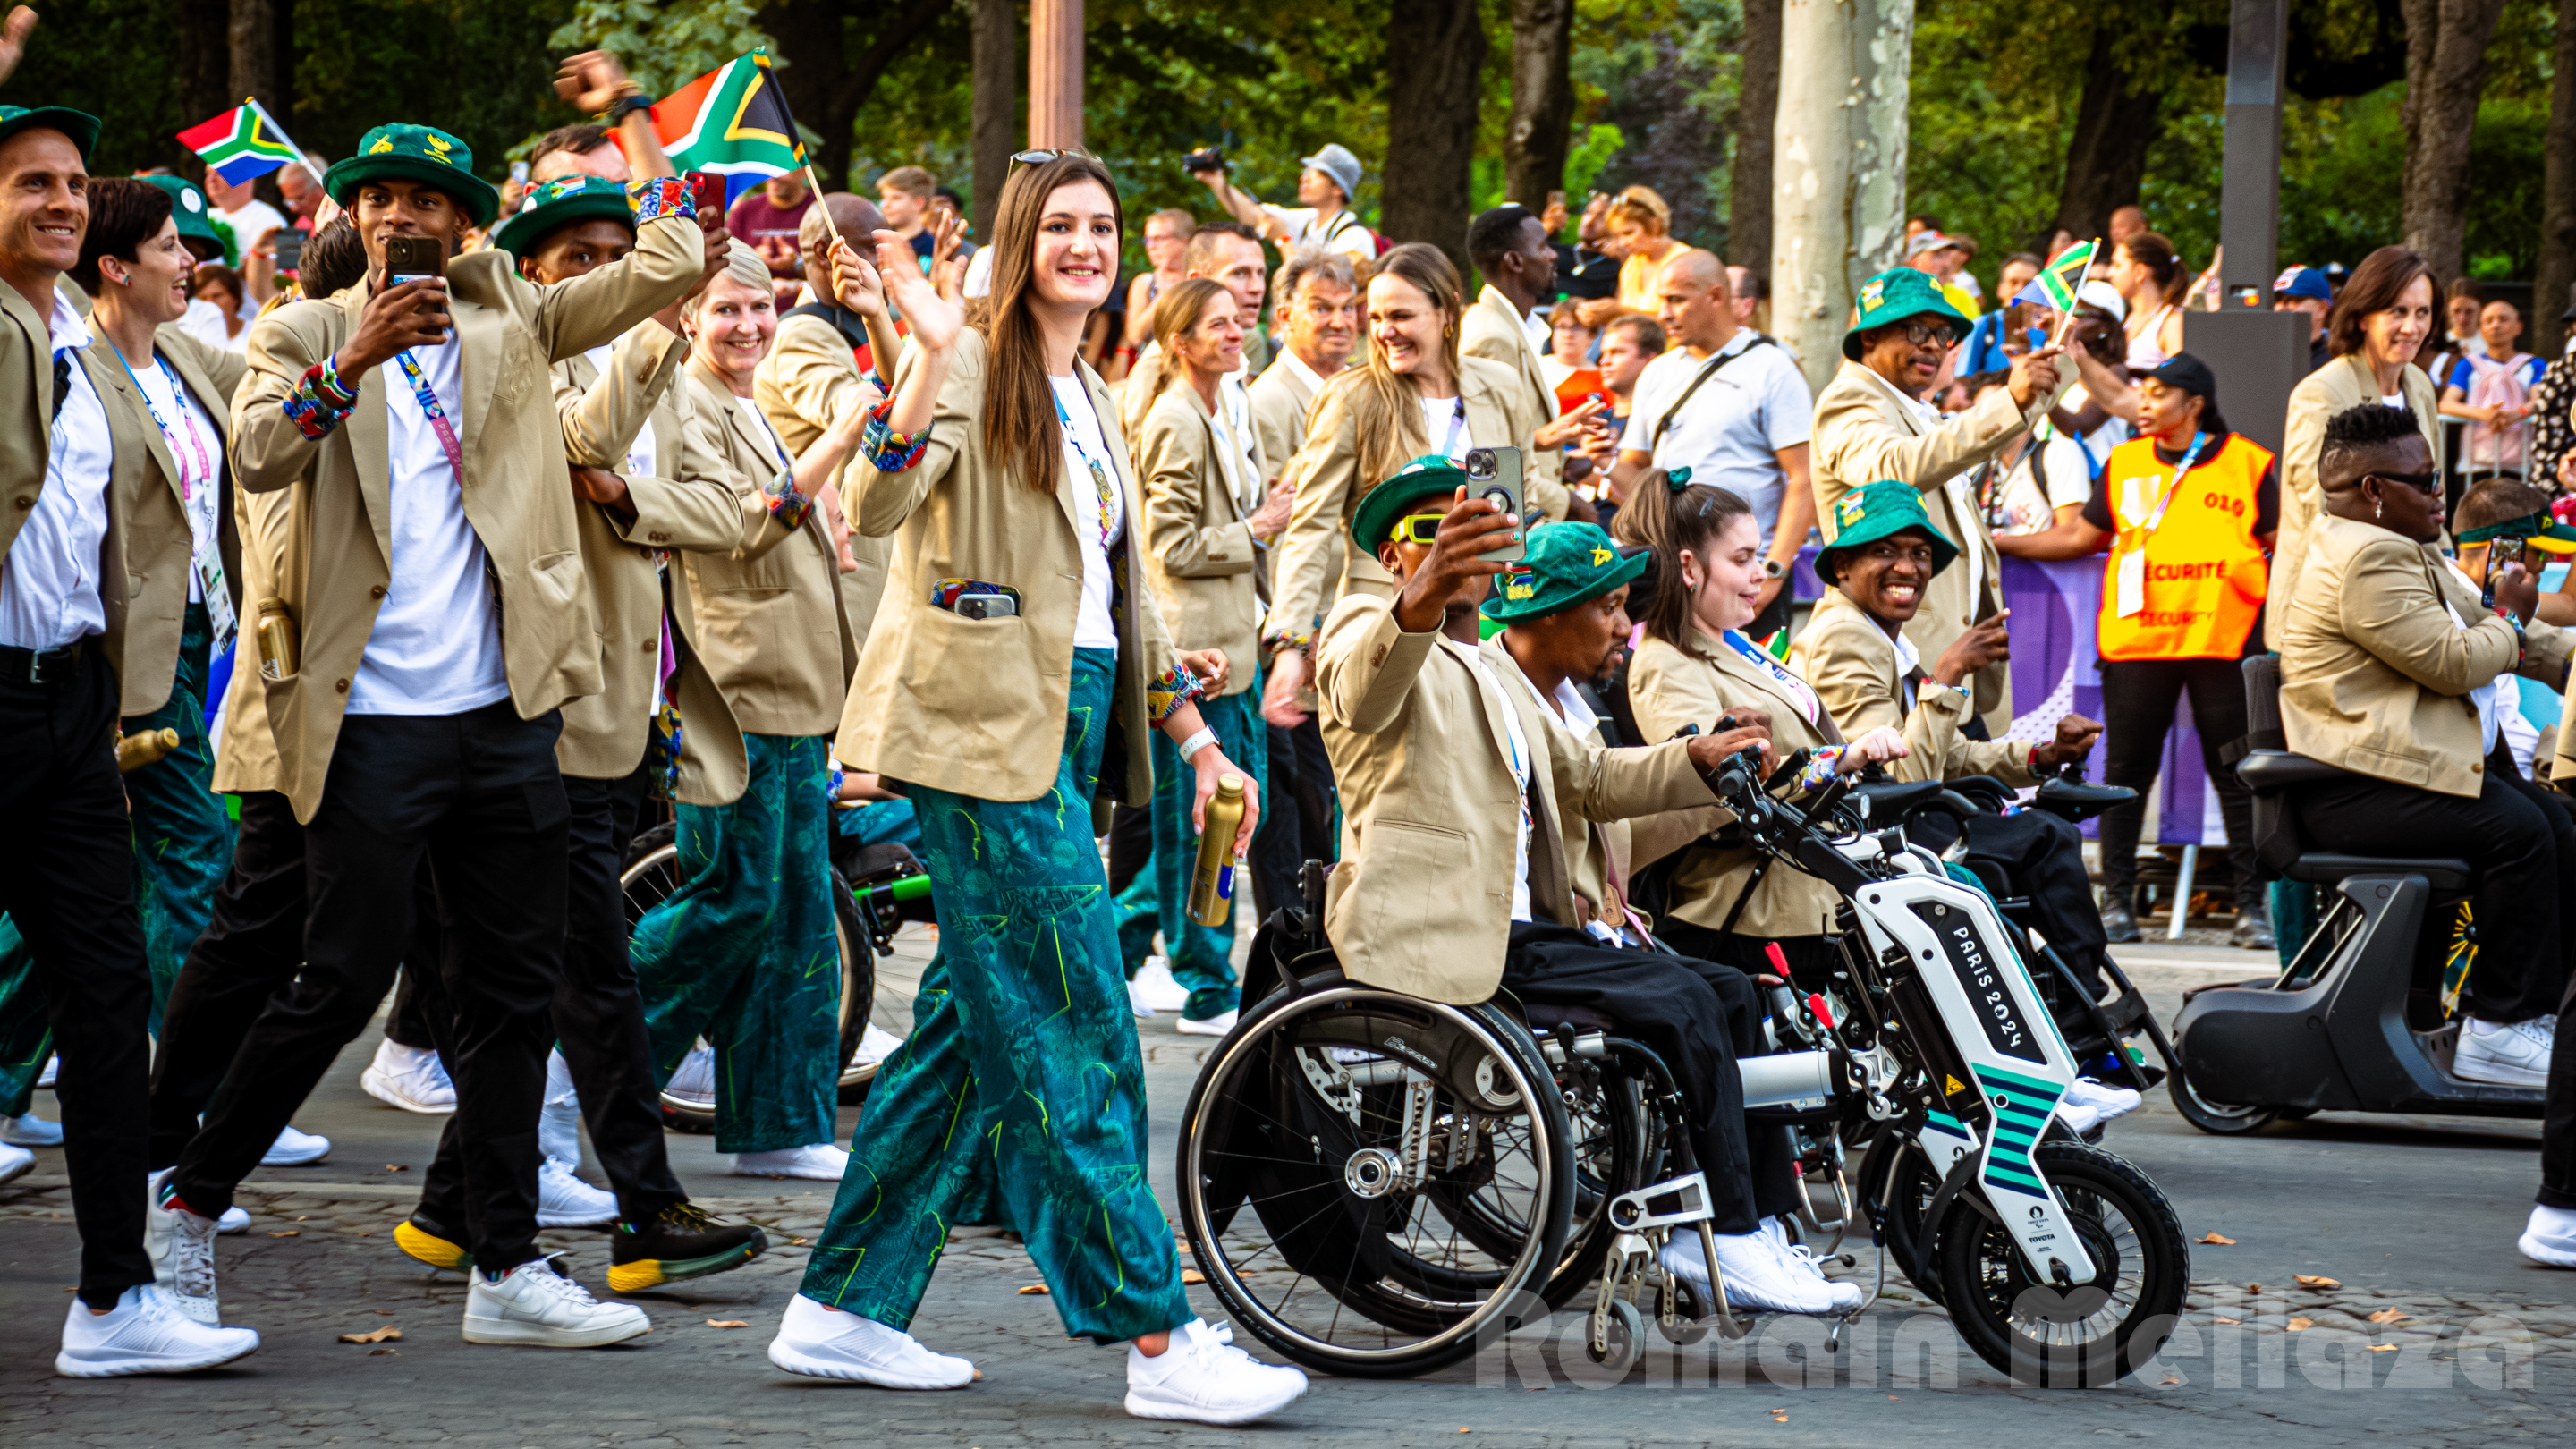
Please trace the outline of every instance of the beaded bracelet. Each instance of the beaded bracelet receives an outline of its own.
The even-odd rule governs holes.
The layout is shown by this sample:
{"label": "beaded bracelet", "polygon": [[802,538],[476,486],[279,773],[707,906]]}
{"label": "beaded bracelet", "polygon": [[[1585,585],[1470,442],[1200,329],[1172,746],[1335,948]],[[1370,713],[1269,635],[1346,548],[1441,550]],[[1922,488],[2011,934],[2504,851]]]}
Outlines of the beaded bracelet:
{"label": "beaded bracelet", "polygon": [[354,411],[358,400],[356,391],[341,383],[331,358],[308,369],[295,387],[281,401],[282,410],[308,440],[317,442],[326,437]]}
{"label": "beaded bracelet", "polygon": [[930,433],[927,427],[914,434],[897,433],[890,428],[889,422],[895,399],[890,392],[878,406],[870,410],[860,441],[860,453],[881,473],[903,472],[917,465],[925,452]]}
{"label": "beaded bracelet", "polygon": [[659,177],[646,179],[630,184],[630,197],[637,225],[666,217],[695,218],[696,210],[693,197],[682,177]]}
{"label": "beaded bracelet", "polygon": [[1168,718],[1183,704],[1203,695],[1203,686],[1185,667],[1175,664],[1161,672],[1147,687],[1148,712],[1156,723]]}
{"label": "beaded bracelet", "polygon": [[1816,749],[1797,777],[1796,784],[1801,791],[1819,789],[1833,778],[1838,763],[1844,752],[1842,746],[1825,746]]}
{"label": "beaded bracelet", "polygon": [[783,470],[763,489],[762,497],[771,516],[784,528],[792,530],[800,526],[813,508],[814,500],[797,488],[792,472]]}

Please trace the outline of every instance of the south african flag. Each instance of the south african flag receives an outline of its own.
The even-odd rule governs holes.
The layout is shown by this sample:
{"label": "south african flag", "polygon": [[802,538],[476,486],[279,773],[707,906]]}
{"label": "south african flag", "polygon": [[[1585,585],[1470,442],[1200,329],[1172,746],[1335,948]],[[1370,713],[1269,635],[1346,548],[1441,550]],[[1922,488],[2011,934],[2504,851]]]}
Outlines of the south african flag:
{"label": "south african flag", "polygon": [[655,105],[655,124],[664,149],[678,168],[741,177],[764,177],[796,170],[806,165],[806,152],[767,53],[754,51],[699,77]]}
{"label": "south african flag", "polygon": [[193,150],[226,183],[236,185],[300,160],[300,154],[254,98],[243,104],[178,134],[178,139]]}
{"label": "south african flag", "polygon": [[2100,246],[2099,239],[2072,244],[2045,265],[2037,277],[2009,300],[2013,302],[2034,302],[2061,312],[2072,310]]}

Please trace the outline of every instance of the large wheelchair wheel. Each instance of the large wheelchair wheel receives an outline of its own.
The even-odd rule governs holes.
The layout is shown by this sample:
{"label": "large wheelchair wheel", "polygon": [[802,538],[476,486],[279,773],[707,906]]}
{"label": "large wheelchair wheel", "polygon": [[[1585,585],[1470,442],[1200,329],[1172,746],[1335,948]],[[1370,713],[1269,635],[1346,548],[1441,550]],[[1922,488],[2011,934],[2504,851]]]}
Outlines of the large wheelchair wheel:
{"label": "large wheelchair wheel", "polygon": [[[874,1001],[876,968],[866,924],[846,881],[837,869],[830,870],[840,975],[837,1059],[841,1101],[863,1100],[877,1070],[876,1064],[861,1065],[857,1057]],[[629,849],[628,862],[621,876],[629,932],[645,913],[676,890],[681,881],[673,824],[665,822],[638,836]],[[667,1122],[684,1130],[713,1130],[713,1102],[665,1091],[659,1096]]]}
{"label": "large wheelchair wheel", "polygon": [[1519,1323],[1545,1317],[1539,1296],[1562,1263],[1577,1189],[1566,1106],[1542,1054],[1523,1028],[1492,1006],[1455,1007],[1325,978],[1273,994],[1249,1010],[1201,1070],[1181,1125],[1177,1174],[1184,1231],[1209,1286],[1243,1325],[1280,1354],[1315,1371],[1362,1377],[1407,1377],[1457,1362]]}
{"label": "large wheelchair wheel", "polygon": [[2033,1279],[2016,1242],[2002,1226],[1962,1197],[1947,1215],[1937,1249],[1946,1306],[1959,1333],[1979,1358],[2024,1384],[2054,1388],[2106,1387],[2151,1359],[2180,1318],[2188,1281],[2188,1247],[2175,1209],[2141,1170],[2107,1151],[2076,1141],[2044,1139],[2034,1147],[2034,1159],[2061,1196],[2097,1274],[2083,1284],[2040,1284]]}

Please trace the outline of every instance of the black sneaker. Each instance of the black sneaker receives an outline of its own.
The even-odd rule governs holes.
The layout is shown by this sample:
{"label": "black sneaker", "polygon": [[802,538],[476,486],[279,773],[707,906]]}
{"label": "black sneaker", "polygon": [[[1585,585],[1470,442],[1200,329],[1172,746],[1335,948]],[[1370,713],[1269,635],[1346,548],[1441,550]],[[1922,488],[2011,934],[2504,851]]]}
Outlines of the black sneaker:
{"label": "black sneaker", "polygon": [[669,1282],[709,1275],[741,1267],[768,1247],[765,1231],[755,1225],[730,1225],[687,1203],[674,1203],[643,1224],[621,1223],[612,1235],[612,1264],[608,1276],[610,1290],[621,1294],[641,1291]]}
{"label": "black sneaker", "polygon": [[2125,905],[2113,901],[2103,904],[2100,916],[2107,940],[2112,943],[2133,943],[2141,940],[2141,932],[2135,917]]}

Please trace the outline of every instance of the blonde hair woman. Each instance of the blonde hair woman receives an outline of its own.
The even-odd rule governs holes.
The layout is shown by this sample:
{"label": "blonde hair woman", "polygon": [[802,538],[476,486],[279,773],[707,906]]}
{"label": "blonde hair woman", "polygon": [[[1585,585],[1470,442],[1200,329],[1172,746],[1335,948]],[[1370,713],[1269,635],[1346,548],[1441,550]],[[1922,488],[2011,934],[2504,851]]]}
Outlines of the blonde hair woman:
{"label": "blonde hair woman", "polygon": [[1608,208],[1604,218],[1616,250],[1622,257],[1616,296],[1582,303],[1578,309],[1586,323],[1597,328],[1623,312],[1655,318],[1661,308],[1657,292],[1662,265],[1684,245],[1671,235],[1671,207],[1656,191],[1638,184],[1622,190]]}
{"label": "blonde hair woman", "polygon": [[[1233,749],[1261,794],[1267,791],[1266,730],[1258,715],[1255,556],[1286,524],[1293,489],[1260,498],[1262,469],[1252,467],[1219,399],[1219,382],[1240,367],[1246,322],[1230,289],[1207,277],[1173,283],[1153,310],[1149,328],[1167,363],[1157,373],[1135,448],[1136,471],[1143,496],[1144,571],[1174,642],[1182,649],[1220,651],[1227,657],[1226,683],[1200,697],[1201,716]],[[1152,952],[1158,926],[1172,977],[1190,993],[1177,1027],[1183,1034],[1222,1035],[1233,1027],[1240,998],[1229,958],[1237,911],[1221,928],[1198,925],[1183,910],[1198,845],[1188,781],[1169,740],[1156,740],[1151,869],[1139,873],[1117,903],[1121,956],[1131,979]]]}
{"label": "blonde hair woman", "polygon": [[1305,716],[1295,701],[1313,677],[1307,652],[1325,611],[1341,594],[1356,591],[1388,596],[1393,580],[1377,559],[1344,544],[1348,522],[1373,481],[1391,477],[1416,457],[1434,453],[1458,462],[1473,446],[1527,446],[1543,421],[1515,373],[1501,364],[1460,355],[1458,335],[1464,306],[1459,276],[1444,252],[1423,242],[1391,248],[1367,283],[1364,297],[1368,347],[1365,364],[1327,379],[1312,408],[1305,446],[1294,464],[1298,490],[1274,576],[1268,643],[1276,652],[1263,710],[1270,723],[1293,724]]}
{"label": "blonde hair woman", "polygon": [[[1223,654],[1175,652],[1139,572],[1139,508],[1111,399],[1076,353],[1088,317],[1115,285],[1121,221],[1113,180],[1099,160],[1077,152],[1023,152],[1000,196],[990,293],[965,314],[928,286],[899,235],[877,232],[880,275],[911,332],[892,395],[874,411],[853,482],[856,527],[895,542],[880,627],[872,629],[836,743],[841,759],[904,784],[919,813],[944,942],[915,1003],[912,1037],[884,1064],[830,1218],[769,1353],[788,1372],[910,1389],[963,1388],[975,1375],[966,1359],[931,1353],[907,1333],[958,1207],[990,1172],[1070,1334],[1129,1342],[1127,1407],[1138,1416],[1240,1423],[1277,1410],[1305,1389],[1298,1371],[1260,1365],[1193,1316],[1180,1284],[1177,1247],[1147,1178],[1142,1064],[1092,824],[1108,744],[1107,794],[1140,805],[1152,792],[1147,735],[1159,728],[1195,772],[1194,799],[1202,808],[1223,774],[1246,775],[1205,727],[1195,697],[1227,680]],[[1235,845],[1247,845],[1258,809],[1248,809]],[[844,247],[835,256],[844,271],[864,265]]]}

